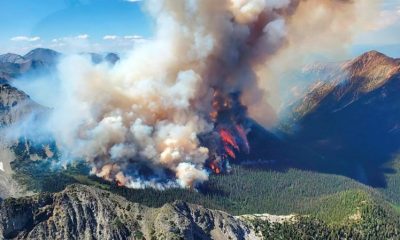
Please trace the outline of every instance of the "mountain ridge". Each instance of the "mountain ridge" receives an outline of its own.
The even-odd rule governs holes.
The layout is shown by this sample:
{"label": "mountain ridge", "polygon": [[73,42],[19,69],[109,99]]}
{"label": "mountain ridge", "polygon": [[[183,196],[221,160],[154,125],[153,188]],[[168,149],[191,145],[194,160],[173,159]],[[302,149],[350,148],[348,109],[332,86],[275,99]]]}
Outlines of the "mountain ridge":
{"label": "mountain ridge", "polygon": [[[62,56],[66,56],[62,53],[58,52],[51,49],[43,48],[36,48],[23,55],[21,55],[12,53],[8,53],[0,55],[0,76],[1,82],[9,82],[16,78],[26,74],[32,73],[37,74],[46,74],[54,70]],[[93,63],[98,64],[103,62],[107,62],[113,65],[117,63],[120,59],[119,55],[115,53],[110,52],[102,54],[92,53],[80,53],[84,55],[86,54],[90,56]]]}
{"label": "mountain ridge", "polygon": [[130,202],[123,198],[105,191],[81,185],[70,185],[63,192],[52,194],[44,194],[18,199],[7,199],[1,204],[0,213],[0,235],[8,239],[131,239],[186,239],[258,239],[253,231],[244,223],[226,213],[219,211],[209,210],[197,205],[188,204],[180,201],[165,205],[159,209],[154,209]]}
{"label": "mountain ridge", "polygon": [[4,84],[0,84],[0,128],[9,125],[11,125],[20,121],[36,111],[38,112],[43,111],[47,108],[40,105],[35,102],[25,93],[10,85],[6,83]]}
{"label": "mountain ridge", "polygon": [[[396,130],[399,126],[398,118],[400,111],[398,105],[400,101],[397,92],[400,87],[400,62],[376,51],[372,51],[364,54],[359,57],[342,64],[339,72],[317,82],[308,90],[303,98],[291,106],[292,113],[289,117],[289,132],[287,136],[294,144],[299,144],[310,148],[329,159],[325,161],[325,169],[318,170],[326,171],[334,166],[341,169],[332,172],[355,178],[366,184],[385,186],[383,165],[389,161],[400,145],[400,136]],[[365,154],[365,146],[370,150]],[[353,163],[354,169],[349,168]],[[344,165],[349,167],[346,171]]]}

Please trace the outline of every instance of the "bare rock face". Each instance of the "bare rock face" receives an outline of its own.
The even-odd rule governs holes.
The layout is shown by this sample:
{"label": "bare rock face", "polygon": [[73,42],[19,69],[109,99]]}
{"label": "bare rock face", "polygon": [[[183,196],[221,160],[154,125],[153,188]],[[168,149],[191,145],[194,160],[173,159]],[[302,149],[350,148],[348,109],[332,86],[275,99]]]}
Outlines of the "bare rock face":
{"label": "bare rock face", "polygon": [[370,51],[353,60],[348,62],[343,65],[343,68],[349,73],[349,77],[350,81],[353,85],[357,85],[359,92],[366,93],[373,91],[377,89],[387,83],[392,77],[400,72],[400,63],[396,60],[376,51]]}
{"label": "bare rock face", "polygon": [[6,239],[108,239],[214,239],[257,239],[256,235],[246,224],[223,212],[206,209],[200,206],[179,202],[165,205],[159,209],[149,208],[138,204],[132,203],[121,197],[99,189],[81,185],[71,185],[61,192],[52,195],[46,194],[17,199],[7,199],[1,204],[0,213],[0,236]]}
{"label": "bare rock face", "polygon": [[30,114],[35,110],[43,110],[44,108],[32,101],[27,94],[7,84],[0,84],[0,127],[3,126],[10,125],[20,120]]}
{"label": "bare rock face", "polygon": [[5,136],[11,133],[14,135],[15,131],[13,127],[17,125],[21,122],[26,119],[39,121],[44,114],[47,113],[48,109],[34,102],[28,95],[6,83],[4,84],[0,84],[0,135],[2,136],[0,139],[0,200],[9,197],[17,197],[25,195],[30,193],[25,191],[23,187],[18,184],[13,178],[14,173],[11,167],[11,164],[17,157],[11,147],[16,144],[17,139],[12,139]]}
{"label": "bare rock face", "polygon": [[157,234],[156,239],[178,239],[182,238],[186,239],[256,239],[254,232],[244,223],[236,219],[232,216],[220,211],[210,210],[198,205],[189,204],[179,201],[172,204],[165,205],[156,212],[156,217],[153,224],[154,229]]}

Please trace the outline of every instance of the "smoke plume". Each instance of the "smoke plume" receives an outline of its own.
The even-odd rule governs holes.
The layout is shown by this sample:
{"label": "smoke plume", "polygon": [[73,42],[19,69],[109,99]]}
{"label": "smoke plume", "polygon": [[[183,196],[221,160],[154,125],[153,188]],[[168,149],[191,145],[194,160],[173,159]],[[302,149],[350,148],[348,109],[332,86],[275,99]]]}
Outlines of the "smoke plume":
{"label": "smoke plume", "polygon": [[355,12],[365,1],[345,0],[149,0],[144,5],[155,20],[156,29],[154,37],[137,47],[124,59],[113,67],[106,64],[93,65],[90,60],[82,56],[69,56],[62,60],[58,70],[63,90],[48,123],[48,127],[54,135],[65,160],[84,159],[92,166],[92,173],[118,184],[136,188],[147,187],[164,188],[172,186],[193,187],[207,180],[210,173],[217,173],[229,169],[229,161],[233,161],[238,152],[250,152],[246,137],[249,127],[246,121],[248,115],[270,125],[275,119],[275,112],[268,102],[267,90],[272,89],[269,85],[268,66],[289,62],[288,52],[299,59],[303,47],[311,51],[311,46],[329,47],[335,39],[346,43],[354,30],[347,24],[360,24]]}

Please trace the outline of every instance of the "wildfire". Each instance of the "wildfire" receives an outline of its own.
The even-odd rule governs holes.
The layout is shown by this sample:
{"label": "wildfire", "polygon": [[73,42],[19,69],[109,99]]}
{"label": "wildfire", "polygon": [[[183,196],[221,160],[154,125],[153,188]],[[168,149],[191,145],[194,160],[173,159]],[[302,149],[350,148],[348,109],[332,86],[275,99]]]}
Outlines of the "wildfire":
{"label": "wildfire", "polygon": [[116,183],[118,187],[120,187],[124,186],[124,183],[121,182],[117,180],[115,180]]}
{"label": "wildfire", "polygon": [[235,153],[229,146],[225,145],[224,144],[224,148],[226,152],[232,159],[236,159],[236,155]]}
{"label": "wildfire", "polygon": [[217,161],[213,161],[210,163],[210,167],[213,172],[217,174],[220,174],[221,172],[221,170],[217,163]]}
{"label": "wildfire", "polygon": [[225,145],[230,146],[236,149],[237,150],[239,150],[239,148],[234,137],[233,136],[229,131],[225,129],[221,129],[219,132],[221,138],[224,144]]}
{"label": "wildfire", "polygon": [[229,168],[229,161],[236,159],[239,153],[249,153],[249,144],[247,138],[247,134],[243,126],[243,123],[246,118],[246,108],[240,103],[240,93],[235,93],[223,94],[219,89],[214,89],[213,100],[211,104],[213,110],[210,113],[210,117],[214,124],[215,133],[213,139],[208,141],[212,142],[208,148],[215,154],[210,154],[209,167],[212,172],[219,174],[225,171]]}

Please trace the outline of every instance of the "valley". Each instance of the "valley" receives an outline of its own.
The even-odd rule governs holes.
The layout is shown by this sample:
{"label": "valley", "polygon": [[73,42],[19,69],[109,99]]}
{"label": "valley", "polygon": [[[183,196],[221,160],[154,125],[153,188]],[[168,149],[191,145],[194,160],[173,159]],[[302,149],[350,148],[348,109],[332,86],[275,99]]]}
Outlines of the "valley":
{"label": "valley", "polygon": [[[399,236],[400,193],[397,187],[400,180],[400,158],[396,155],[398,136],[396,129],[397,121],[395,117],[398,113],[396,91],[398,85],[400,70],[395,71],[399,65],[397,61],[373,52],[342,65],[352,70],[350,80],[336,78],[324,80],[329,87],[320,84],[309,91],[303,99],[291,106],[293,115],[289,115],[279,128],[269,131],[249,119],[252,128],[248,135],[251,154],[238,154],[240,161],[234,164],[228,173],[211,175],[209,180],[194,190],[174,188],[162,190],[148,189],[130,189],[91,175],[89,166],[79,161],[65,168],[51,168],[52,159],[59,157],[56,143],[50,139],[38,143],[23,135],[10,147],[16,158],[10,163],[12,178],[31,195],[34,191],[40,195],[20,200],[35,206],[37,201],[52,205],[50,198],[64,193],[73,194],[76,188],[83,192],[109,194],[123,202],[137,204],[146,208],[163,209],[184,202],[201,205],[205,208],[219,210],[235,216],[254,214],[294,215],[297,220],[292,222],[271,222],[257,218],[233,220],[234,230],[224,229],[210,230],[210,226],[189,227],[201,231],[193,234],[206,234],[206,239],[219,231],[231,231],[232,239],[243,239],[236,231],[241,228],[247,234],[263,235],[264,239],[285,238],[303,238],[307,236],[317,236],[321,239],[353,236],[355,240],[368,236],[372,239],[382,237],[394,239]],[[18,121],[32,109],[37,108],[44,112],[48,110],[32,101],[26,94],[11,86],[13,81],[7,80],[4,87],[12,90],[4,93],[1,116],[8,120],[3,123],[4,127]],[[162,230],[150,230],[142,226],[137,229],[124,228],[133,221],[129,217],[117,224],[120,228],[106,227],[115,238],[124,239],[132,233],[150,240],[152,235],[173,234],[173,224]],[[33,222],[38,225],[24,226],[17,230],[1,230],[10,238],[39,239],[52,233],[34,229],[42,229],[44,223],[40,219]],[[2,209],[14,209],[17,200],[4,199]],[[361,148],[374,147],[376,155],[361,155]],[[97,226],[86,226],[88,233],[95,234]],[[177,237],[187,233],[184,226],[176,233]],[[15,109],[22,112],[14,117],[8,117]],[[372,228],[380,228],[378,232],[369,232]],[[17,99],[13,105],[6,99]],[[369,120],[359,125],[360,118]],[[366,135],[373,142],[364,142]],[[376,71],[375,67],[380,64],[385,65]],[[81,198],[77,204],[87,204]],[[29,106],[26,111],[18,106]],[[4,212],[3,217],[3,227],[8,225],[4,220]],[[381,118],[383,113],[391,118]],[[365,79],[360,79],[360,73]]]}

